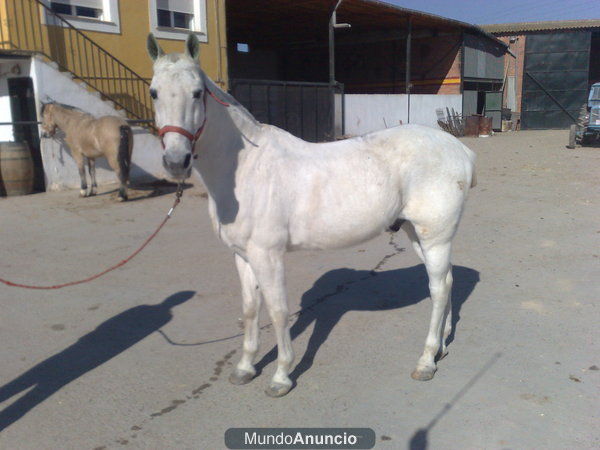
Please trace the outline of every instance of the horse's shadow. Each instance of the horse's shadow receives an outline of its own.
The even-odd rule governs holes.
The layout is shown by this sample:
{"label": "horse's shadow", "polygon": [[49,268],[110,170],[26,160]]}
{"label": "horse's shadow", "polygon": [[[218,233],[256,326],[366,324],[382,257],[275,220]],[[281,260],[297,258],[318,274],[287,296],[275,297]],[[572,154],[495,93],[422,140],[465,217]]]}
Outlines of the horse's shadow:
{"label": "horse's shadow", "polygon": [[[301,375],[311,368],[317,353],[343,315],[350,311],[372,311],[391,310],[415,304],[429,296],[427,273],[423,264],[408,268],[379,272],[354,270],[345,268],[331,271],[322,276],[302,297],[301,303],[302,309],[297,319],[290,330],[292,340],[301,335],[314,321],[314,327],[305,353],[290,375],[295,384]],[[453,341],[457,323],[460,319],[460,309],[479,281],[479,272],[466,267],[454,266],[453,271],[454,282],[452,290],[453,330],[447,341]],[[270,363],[276,360],[277,351],[275,346],[256,365],[258,375]],[[429,320],[423,322],[423,336],[425,336]]]}
{"label": "horse's shadow", "polygon": [[162,303],[151,305],[139,305],[124,311],[100,324],[96,329],[83,336],[69,347],[39,363],[13,380],[0,387],[0,403],[24,393],[11,404],[0,411],[0,431],[18,420],[39,404],[68,384],[128,349],[162,327],[172,319],[172,308],[187,301],[194,296],[195,291],[181,291],[165,299]]}

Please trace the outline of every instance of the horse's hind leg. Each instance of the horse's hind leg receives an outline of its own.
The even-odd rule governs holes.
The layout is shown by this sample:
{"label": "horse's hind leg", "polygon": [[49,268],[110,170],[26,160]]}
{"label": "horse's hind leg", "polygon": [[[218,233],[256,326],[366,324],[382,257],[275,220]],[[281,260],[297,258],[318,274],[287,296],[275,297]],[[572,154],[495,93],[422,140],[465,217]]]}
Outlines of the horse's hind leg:
{"label": "horse's hind leg", "polygon": [[251,381],[254,377],[256,373],[253,363],[258,351],[259,339],[259,335],[258,316],[262,300],[262,295],[255,276],[250,265],[236,253],[235,258],[242,289],[244,325],[244,331],[243,354],[241,359],[234,370],[231,374],[229,379],[231,383],[238,385],[245,384]]}
{"label": "horse's hind leg", "polygon": [[[449,295],[446,308],[446,311],[444,315],[444,328],[441,345],[441,349],[437,356],[439,360],[446,356],[448,352],[447,349],[446,341],[452,330],[452,313],[451,296]],[[410,240],[414,250],[423,263],[425,263],[425,259],[419,238],[412,223],[406,220],[401,227],[406,233]]]}
{"label": "horse's hind leg", "polygon": [[406,233],[410,240],[414,250],[417,255],[421,260],[424,264],[425,260],[419,239],[417,235],[414,227],[412,223],[408,221],[406,221],[400,226]]}
{"label": "horse's hind leg", "polygon": [[106,157],[110,166],[116,174],[119,181],[118,201],[125,201],[128,199],[127,190],[127,183],[128,179],[127,175],[121,168],[117,154]]}
{"label": "horse's hind leg", "polygon": [[97,187],[96,177],[95,162],[95,158],[91,158],[87,157],[88,164],[88,168],[91,180],[91,187],[89,193],[90,197],[96,195]]}
{"label": "horse's hind leg", "polygon": [[451,304],[450,296],[453,281],[450,261],[451,245],[451,236],[441,240],[439,236],[433,239],[422,238],[423,232],[419,232],[420,227],[416,226],[416,229],[423,255],[429,279],[429,288],[433,306],[429,329],[423,353],[419,360],[416,368],[411,375],[413,379],[425,381],[432,378],[436,370],[436,364],[435,359],[441,348],[442,356],[446,353],[445,340],[451,329],[451,318],[450,314]]}

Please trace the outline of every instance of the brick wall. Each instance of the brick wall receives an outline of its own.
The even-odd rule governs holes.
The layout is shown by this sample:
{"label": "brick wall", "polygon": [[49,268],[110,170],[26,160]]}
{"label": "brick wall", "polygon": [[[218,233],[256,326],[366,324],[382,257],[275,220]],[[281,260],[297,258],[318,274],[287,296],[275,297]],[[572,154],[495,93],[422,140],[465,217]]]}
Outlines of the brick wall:
{"label": "brick wall", "polygon": [[[515,58],[506,52],[505,59],[504,57],[505,72],[509,76],[516,76],[516,109],[515,111],[520,113],[521,109],[523,77],[526,35],[520,35],[497,35],[498,38],[509,45],[509,50],[517,57]],[[504,104],[506,104],[506,94],[507,90],[505,88],[505,93]],[[514,40],[514,42],[509,41]]]}

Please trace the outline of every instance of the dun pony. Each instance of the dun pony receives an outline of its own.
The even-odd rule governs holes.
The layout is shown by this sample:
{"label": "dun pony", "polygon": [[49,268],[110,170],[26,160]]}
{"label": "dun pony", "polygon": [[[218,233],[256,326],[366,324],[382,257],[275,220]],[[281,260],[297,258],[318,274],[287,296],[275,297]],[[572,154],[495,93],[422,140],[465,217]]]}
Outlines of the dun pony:
{"label": "dun pony", "polygon": [[[129,180],[133,140],[132,130],[125,120],[114,116],[104,116],[97,118],[72,106],[53,102],[42,104],[42,137],[53,137],[58,129],[62,130],[65,134],[65,142],[69,147],[74,159],[77,164],[81,181],[80,196],[85,197],[95,195],[97,187],[95,165],[95,159],[99,157],[105,157],[117,176],[120,185],[118,196],[119,201],[127,200],[127,185]],[[89,191],[86,179],[85,166],[87,162],[91,183]]]}

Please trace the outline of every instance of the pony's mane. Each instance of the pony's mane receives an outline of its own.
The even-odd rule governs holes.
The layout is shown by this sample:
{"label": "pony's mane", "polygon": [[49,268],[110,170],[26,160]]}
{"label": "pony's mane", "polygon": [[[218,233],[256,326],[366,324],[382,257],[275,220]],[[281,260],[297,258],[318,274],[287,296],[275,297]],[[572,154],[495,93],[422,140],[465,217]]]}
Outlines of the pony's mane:
{"label": "pony's mane", "polygon": [[85,111],[79,108],[74,106],[61,103],[54,101],[50,101],[52,102],[47,102],[42,104],[42,108],[41,111],[42,115],[44,114],[45,110],[48,105],[54,105],[68,110],[80,112],[86,114],[90,114]]}

